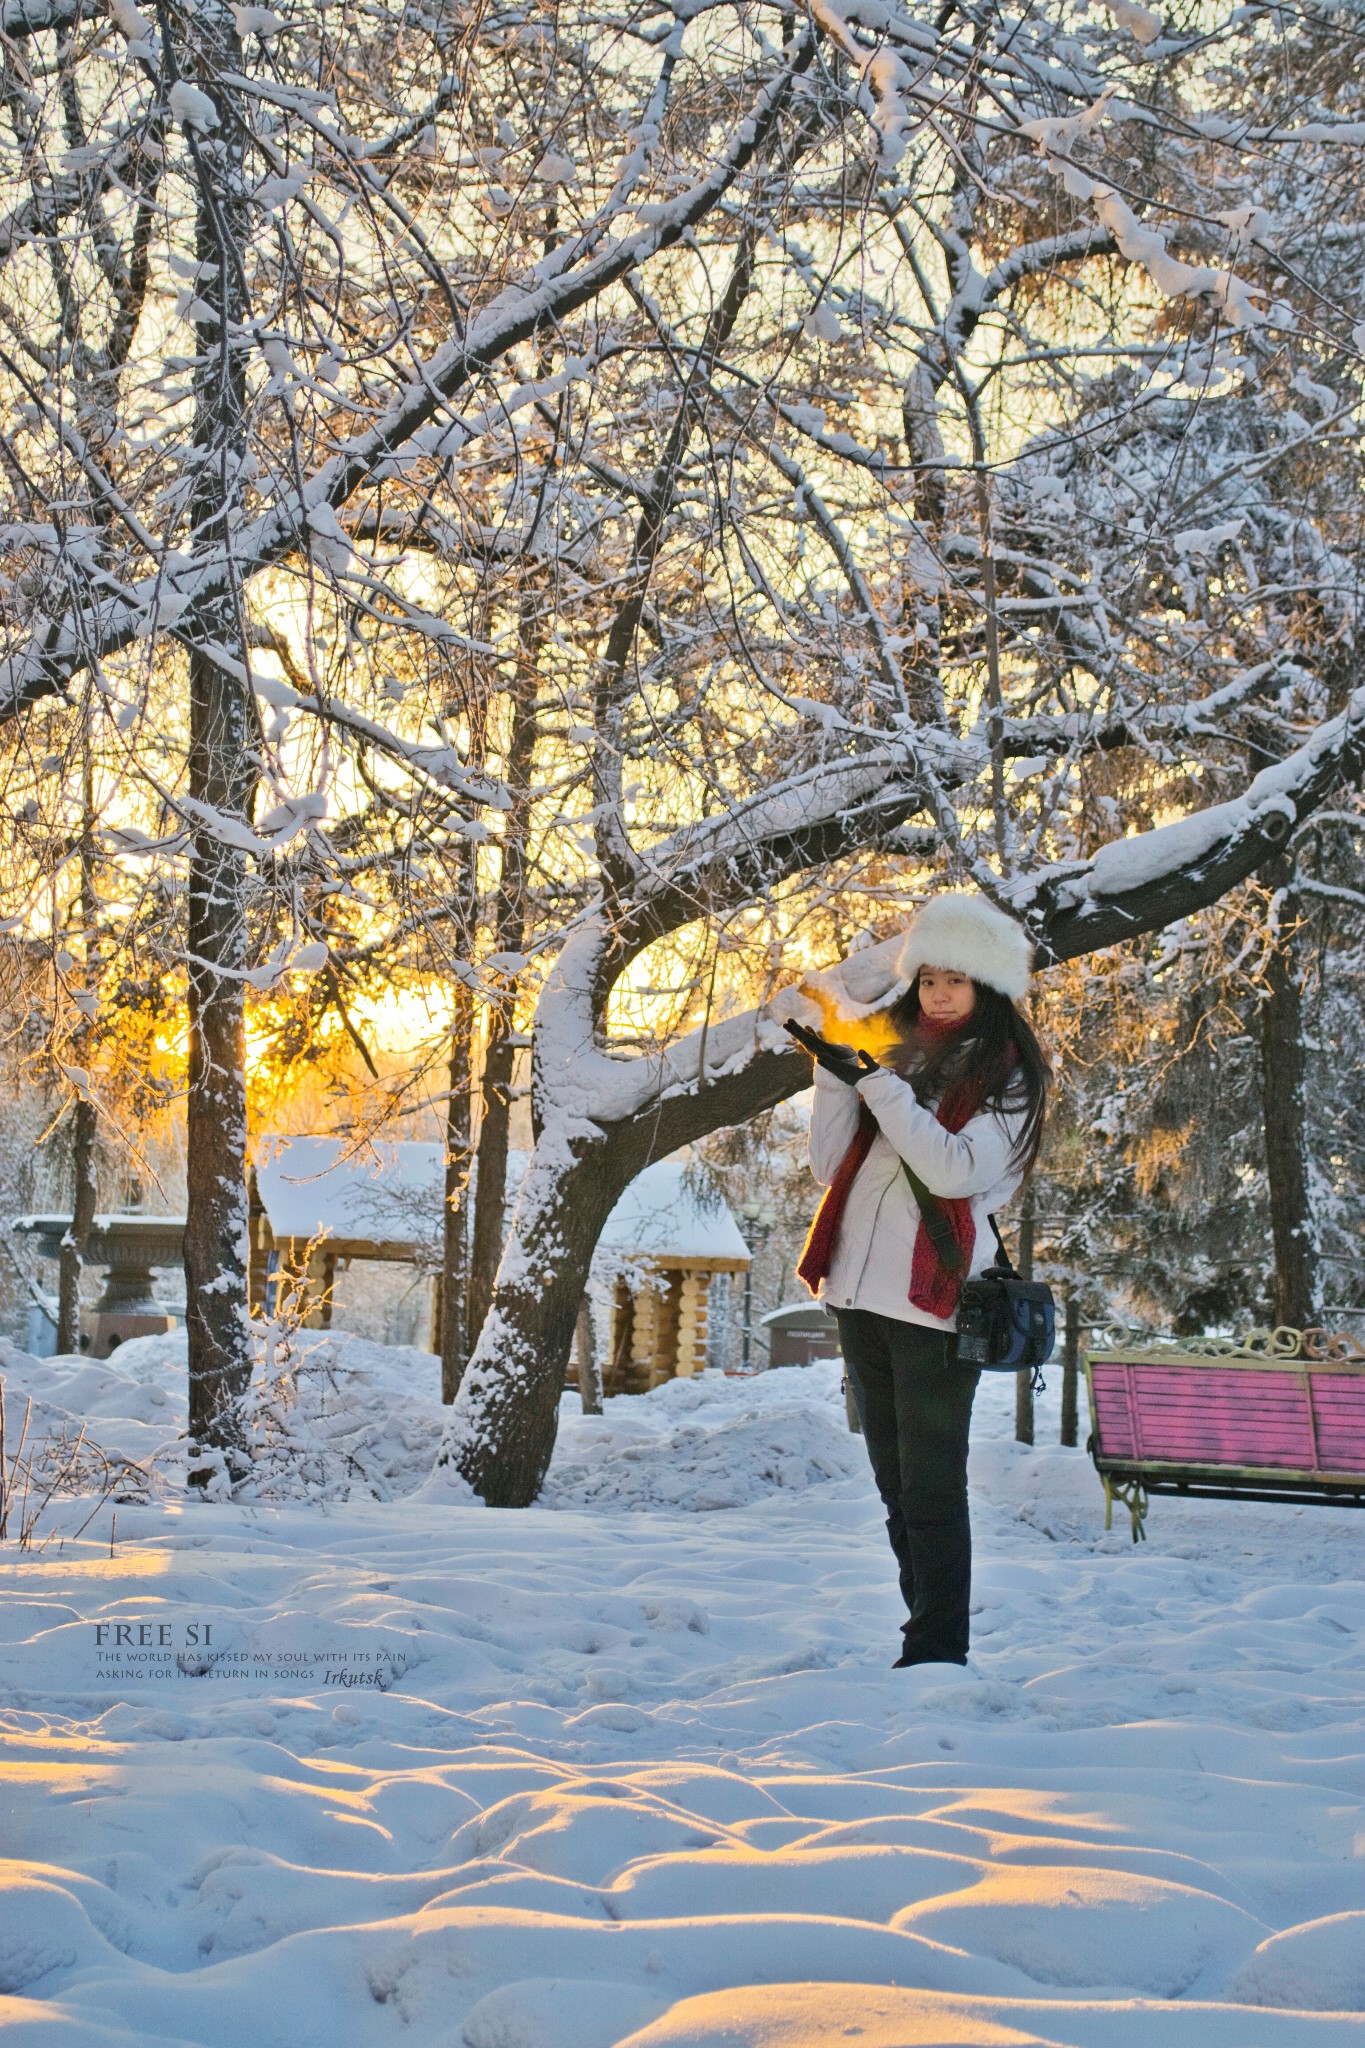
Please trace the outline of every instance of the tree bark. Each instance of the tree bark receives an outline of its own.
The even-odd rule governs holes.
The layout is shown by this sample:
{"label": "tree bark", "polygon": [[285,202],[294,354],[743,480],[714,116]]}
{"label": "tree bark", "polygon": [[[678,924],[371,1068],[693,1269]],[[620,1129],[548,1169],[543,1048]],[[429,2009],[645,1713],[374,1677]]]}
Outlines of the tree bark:
{"label": "tree bark", "polygon": [[[73,1112],[72,1151],[73,1208],[70,1226],[64,1234],[59,1259],[57,1352],[65,1354],[79,1351],[81,1282],[84,1252],[97,1207],[96,1150],[99,1112],[84,1088],[77,1095]],[[84,993],[93,995],[98,977],[98,952],[95,935],[98,912],[94,872],[94,798],[92,764],[87,743],[83,767],[82,831],[80,845],[80,903],[85,961]],[[74,1064],[89,1069],[93,1035],[92,1019],[85,1014],[73,1036]]]}
{"label": "tree bark", "polygon": [[[516,970],[507,970],[488,1010],[488,1033],[483,1071],[469,1282],[468,1332],[472,1341],[482,1329],[493,1295],[505,1230],[507,1165],[510,1139],[511,1090],[515,1073]],[[502,834],[499,881],[494,919],[494,952],[518,956],[526,940],[526,850],[530,785],[536,735],[538,633],[533,589],[523,595],[520,655],[511,695],[511,726],[504,780],[512,800]]]}
{"label": "tree bark", "polygon": [[84,1250],[96,1210],[95,1158],[96,1154],[97,1114],[94,1104],[82,1093],[76,1100],[73,1113],[72,1159],[74,1193],[72,1221],[62,1240],[59,1263],[59,1302],[56,1347],[59,1354],[75,1353],[79,1348],[80,1326],[80,1291]]}
{"label": "tree bark", "polygon": [[603,1411],[602,1365],[596,1342],[595,1321],[590,1295],[585,1291],[580,1303],[576,1326],[576,1365],[582,1411],[586,1414],[600,1415]]}
{"label": "tree bark", "polygon": [[468,1329],[471,1343],[478,1337],[491,1303],[503,1244],[506,1210],[506,1183],[510,1136],[510,1110],[515,1051],[509,998],[500,994],[489,1007],[487,1043],[480,1084],[481,1098],[468,1285]]}
{"label": "tree bark", "polygon": [[1320,1286],[1317,1232],[1313,1213],[1305,1098],[1306,1064],[1297,937],[1300,911],[1290,859],[1282,855],[1262,871],[1279,898],[1277,938],[1267,964],[1265,993],[1260,1012],[1260,1057],[1265,1149],[1274,1262],[1274,1312],[1278,1325],[1299,1329],[1314,1327],[1320,1315]]}
{"label": "tree bark", "polygon": [[469,1214],[468,1193],[472,1153],[471,1109],[472,1091],[474,1006],[471,988],[462,981],[457,985],[452,1021],[446,1123],[440,1330],[442,1401],[448,1405],[456,1400],[469,1356]]}
{"label": "tree bark", "polygon": [[[248,957],[246,853],[220,838],[208,813],[247,822],[255,794],[254,711],[247,682],[247,638],[240,586],[229,576],[218,595],[189,612],[189,794],[195,805],[188,883],[187,1221],[184,1240],[189,1362],[189,1433],[193,1446],[225,1454],[230,1470],[242,1461],[233,1405],[250,1383],[252,1353],[247,1288],[248,1234],[246,1182],[245,973]],[[235,99],[219,82],[220,75],[241,71],[241,49],[231,9],[219,0],[202,0],[194,16],[196,46],[182,49],[177,67],[214,101],[218,119],[214,129],[184,129],[197,183],[196,294],[207,310],[195,326],[198,353],[194,372],[196,473],[190,498],[196,557],[229,555],[241,510],[245,431],[244,257],[248,227],[242,125]]]}
{"label": "tree bark", "polygon": [[920,362],[908,378],[903,406],[904,430],[911,467],[915,515],[923,537],[919,545],[907,549],[902,565],[901,621],[906,643],[901,658],[907,701],[914,716],[926,723],[943,722],[945,715],[942,675],[942,595],[941,588],[942,536],[947,510],[946,480],[947,458],[937,417],[937,393],[942,380],[942,365],[934,372]]}
{"label": "tree bark", "polygon": [[587,1272],[603,1225],[638,1165],[628,1145],[594,1144],[566,1167],[545,1163],[529,1169],[544,1185],[522,1192],[522,1219],[504,1258],[496,1287],[498,1343],[492,1345],[487,1323],[466,1372],[442,1462],[451,1462],[490,1506],[527,1506],[537,1497],[552,1455],[565,1366],[572,1346]]}

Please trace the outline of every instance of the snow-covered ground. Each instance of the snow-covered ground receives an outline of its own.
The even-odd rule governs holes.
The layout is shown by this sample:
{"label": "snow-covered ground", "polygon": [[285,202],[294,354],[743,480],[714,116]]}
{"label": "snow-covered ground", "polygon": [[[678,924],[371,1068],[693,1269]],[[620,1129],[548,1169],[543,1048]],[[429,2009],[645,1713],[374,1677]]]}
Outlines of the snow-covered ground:
{"label": "snow-covered ground", "polygon": [[[1251,1505],[1154,1502],[1145,1547],[1102,1532],[1102,1495],[1084,1453],[1011,1442],[1011,1383],[984,1386],[975,1430],[976,1640],[970,1669],[893,1672],[898,1603],[879,1513],[830,1367],[678,1384],[585,1419],[570,1402],[544,1503],[521,1514],[404,1498],[424,1477],[439,1419],[430,1357],[338,1340],[289,1427],[310,1450],[312,1476],[277,1458],[271,1498],[242,1506],[185,1504],[171,1485],[144,1506],[104,1508],[80,1540],[0,1557],[0,1994],[6,2044],[189,2043],[255,2048],[614,2048],[927,2048],[936,2043],[1097,2048],[1283,2048],[1365,2041],[1365,1515]],[[147,1340],[108,1365],[3,1357],[8,1386],[41,1394],[47,1425],[79,1411],[103,1445],[145,1461],[175,1436],[183,1375],[170,1344]],[[44,1527],[73,1530],[87,1510],[68,1502]],[[1055,1438],[1055,1388],[1041,1406],[1039,1434]]]}

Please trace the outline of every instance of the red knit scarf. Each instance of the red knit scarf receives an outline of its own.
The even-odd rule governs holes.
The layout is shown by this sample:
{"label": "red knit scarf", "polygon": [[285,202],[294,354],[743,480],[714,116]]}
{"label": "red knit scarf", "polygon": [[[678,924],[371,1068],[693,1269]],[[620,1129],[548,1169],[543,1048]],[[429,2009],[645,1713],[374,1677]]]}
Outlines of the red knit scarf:
{"label": "red knit scarf", "polygon": [[[939,1203],[964,1258],[963,1270],[954,1276],[943,1266],[928,1231],[920,1226],[915,1233],[908,1296],[910,1304],[941,1320],[949,1320],[957,1310],[962,1284],[970,1268],[976,1233],[969,1198],[940,1198]],[[850,1146],[820,1204],[796,1271],[814,1295],[829,1273],[845,1207],[854,1182],[871,1149],[879,1127],[871,1110],[860,1100],[858,1129]],[[948,1088],[935,1113],[937,1121],[951,1133],[959,1133],[981,1107],[983,1092],[981,1084],[967,1081]]]}

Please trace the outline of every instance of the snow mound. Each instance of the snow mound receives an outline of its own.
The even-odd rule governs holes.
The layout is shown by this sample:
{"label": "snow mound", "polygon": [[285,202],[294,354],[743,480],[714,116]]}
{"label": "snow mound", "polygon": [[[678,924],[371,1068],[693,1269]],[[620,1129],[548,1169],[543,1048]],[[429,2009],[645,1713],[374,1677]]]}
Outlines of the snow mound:
{"label": "snow mound", "polygon": [[119,1960],[93,1926],[80,1902],[64,1884],[53,1883],[32,1864],[6,1862],[0,1865],[0,1994],[13,1995],[73,1969]]}
{"label": "snow mound", "polygon": [[391,1501],[410,1494],[428,1478],[443,1429],[438,1359],[412,1347],[389,1347],[343,1332],[300,1331],[294,1339],[290,1356],[273,1367],[265,1362],[243,1407],[253,1471],[233,1489],[238,1501]]}
{"label": "snow mound", "polygon": [[481,1998],[466,2016],[461,2036],[466,2048],[611,2048],[623,2035],[632,2034],[659,2016],[667,2001],[624,1982],[543,1978],[506,1983]]}
{"label": "snow mound", "polygon": [[[381,1345],[346,1332],[303,1330],[293,1336],[289,1354],[263,1355],[242,1412],[254,1469],[234,1496],[244,1502],[391,1500],[412,1493],[429,1474],[442,1428],[439,1359],[416,1348]],[[74,1438],[81,1429],[107,1458],[135,1463],[155,1489],[180,1490],[184,1482],[188,1344],[183,1329],[127,1341],[106,1361],[71,1355],[39,1360],[6,1345],[1,1364],[12,1421],[31,1398],[30,1440]]]}
{"label": "snow mound", "polygon": [[1365,1911],[1347,1911],[1294,1926],[1263,1942],[1233,1980],[1228,1996],[1251,2005],[1312,2011],[1365,2013]]}
{"label": "snow mound", "polygon": [[858,2048],[1047,2048],[1037,2033],[987,2019],[974,2006],[930,1992],[839,1983],[787,1986],[762,1984],[686,1998],[655,2023],[617,2043],[614,2048],[848,2048],[851,2041]]}
{"label": "snow mound", "polygon": [[[99,1388],[101,1400],[105,1402],[122,1386],[134,1385],[158,1389],[175,1398],[183,1412],[187,1369],[187,1339],[183,1328],[127,1340],[103,1361],[75,1355],[60,1355],[40,1362],[54,1385],[73,1393],[87,1385]],[[104,1405],[99,1412],[116,1413],[128,1411]]]}
{"label": "snow mound", "polygon": [[1153,1996],[1171,1999],[1187,1995],[1209,1977],[1222,1978],[1264,1928],[1244,1910],[1194,1888],[1134,1873],[1077,1867],[1036,1865],[992,1872],[973,1888],[916,1904],[894,1918],[891,1925],[1010,1964],[1037,1983],[1076,1989],[1129,1986]]}
{"label": "snow mound", "polygon": [[773,1494],[796,1495],[818,1485],[865,1478],[866,1456],[861,1441],[849,1432],[842,1400],[839,1365],[826,1363],[733,1380],[712,1372],[693,1380],[669,1382],[646,1395],[613,1399],[602,1418],[563,1417],[558,1448],[541,1498],[543,1505],[558,1508],[613,1508],[641,1512],[669,1508],[698,1512],[742,1508]]}

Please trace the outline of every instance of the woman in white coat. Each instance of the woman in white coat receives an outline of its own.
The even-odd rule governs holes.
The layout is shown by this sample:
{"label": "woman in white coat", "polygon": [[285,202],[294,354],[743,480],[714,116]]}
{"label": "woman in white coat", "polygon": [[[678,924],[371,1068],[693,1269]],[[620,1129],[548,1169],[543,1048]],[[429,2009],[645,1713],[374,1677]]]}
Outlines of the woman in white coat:
{"label": "woman in white coat", "polygon": [[[987,1218],[1010,1199],[1035,1161],[1042,1132],[1048,1069],[1033,1031],[1015,1006],[1028,987],[1032,947],[1022,927],[981,898],[947,893],[929,901],[910,926],[897,965],[909,989],[889,1012],[900,1040],[873,1069],[842,1048],[817,1062],[810,1139],[811,1168],[826,1190],[798,1271],[837,1317],[845,1363],[881,1499],[908,1615],[897,1667],[936,1661],[965,1664],[968,1647],[971,1552],[966,1476],[969,1423],[979,1373],[956,1363],[955,1333],[961,1282],[990,1263],[995,1248]],[[911,1184],[911,1171],[934,1198],[963,1255],[956,1275],[941,1262]]]}

